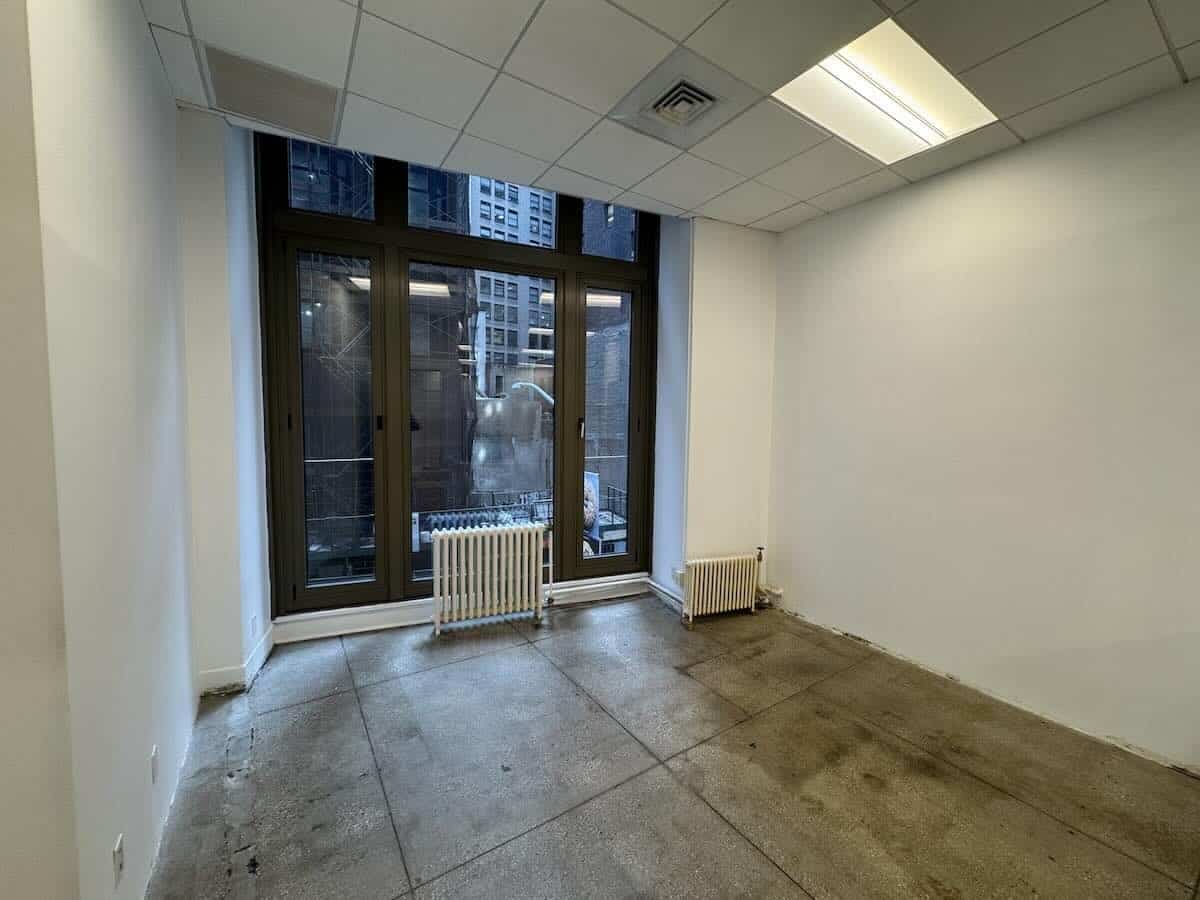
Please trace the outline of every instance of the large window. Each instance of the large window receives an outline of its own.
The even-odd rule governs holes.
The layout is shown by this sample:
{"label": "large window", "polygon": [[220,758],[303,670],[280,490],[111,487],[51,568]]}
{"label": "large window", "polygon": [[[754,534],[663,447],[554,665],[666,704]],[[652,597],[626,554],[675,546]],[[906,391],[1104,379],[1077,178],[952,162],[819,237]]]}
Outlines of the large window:
{"label": "large window", "polygon": [[455,173],[259,135],[257,149],[263,221],[264,327],[271,490],[273,599],[276,614],[417,598],[430,595],[432,534],[440,528],[542,522],[549,531],[545,559],[560,582],[649,569],[649,465],[657,218],[505,181]]}
{"label": "large window", "polygon": [[371,267],[369,259],[305,251],[298,254],[297,265],[300,361],[306,575],[308,586],[373,578],[375,573],[374,421],[372,400]]}
{"label": "large window", "polygon": [[[409,267],[409,388],[411,395],[411,485],[413,573],[416,580],[430,577],[431,532],[438,528],[552,521],[554,470],[554,373],[552,340],[555,281],[538,276],[505,274],[514,290],[519,282],[535,286],[545,300],[546,316],[530,316],[499,305],[491,316],[481,305],[482,283],[499,276],[474,269],[414,261]],[[550,336],[551,344],[514,355],[506,352],[529,335]],[[498,327],[501,322],[516,328]]]}

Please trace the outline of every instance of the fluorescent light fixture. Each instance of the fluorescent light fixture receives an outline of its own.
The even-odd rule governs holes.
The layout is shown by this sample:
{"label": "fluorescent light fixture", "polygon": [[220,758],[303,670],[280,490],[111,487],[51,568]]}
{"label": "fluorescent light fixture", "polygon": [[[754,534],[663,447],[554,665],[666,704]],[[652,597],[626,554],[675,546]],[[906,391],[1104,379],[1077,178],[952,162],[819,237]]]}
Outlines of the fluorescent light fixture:
{"label": "fluorescent light fixture", "polygon": [[622,295],[612,293],[588,292],[586,295],[586,305],[596,307],[620,307],[622,303]]}
{"label": "fluorescent light fixture", "polygon": [[416,281],[410,281],[409,286],[410,295],[415,296],[438,297],[448,298],[450,294],[449,286],[444,283],[439,283]]}
{"label": "fluorescent light fixture", "polygon": [[774,93],[775,98],[888,165],[997,120],[995,115],[890,18]]}
{"label": "fluorescent light fixture", "polygon": [[554,350],[547,350],[531,348],[522,348],[521,352],[532,356],[545,357],[554,356]]}
{"label": "fluorescent light fixture", "polygon": [[555,302],[555,294],[550,291],[542,291],[539,296],[540,303],[549,305],[553,305]]}
{"label": "fluorescent light fixture", "polygon": [[364,291],[370,291],[371,287],[371,278],[367,277],[354,276],[350,276],[349,281],[357,288]]}
{"label": "fluorescent light fixture", "polygon": [[534,326],[530,326],[527,331],[531,334],[540,335],[554,335],[554,329],[550,328]]}

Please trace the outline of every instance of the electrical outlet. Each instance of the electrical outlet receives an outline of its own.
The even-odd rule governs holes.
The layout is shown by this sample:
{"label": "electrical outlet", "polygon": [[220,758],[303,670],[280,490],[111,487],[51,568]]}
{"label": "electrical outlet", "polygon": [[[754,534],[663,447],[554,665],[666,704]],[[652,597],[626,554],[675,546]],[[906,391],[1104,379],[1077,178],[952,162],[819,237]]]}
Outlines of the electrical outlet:
{"label": "electrical outlet", "polygon": [[119,834],[113,849],[112,853],[114,876],[114,886],[118,885],[123,873],[125,863],[123,841],[123,834]]}
{"label": "electrical outlet", "polygon": [[152,746],[150,756],[151,778],[152,784],[156,784],[158,779],[159,752],[156,744]]}

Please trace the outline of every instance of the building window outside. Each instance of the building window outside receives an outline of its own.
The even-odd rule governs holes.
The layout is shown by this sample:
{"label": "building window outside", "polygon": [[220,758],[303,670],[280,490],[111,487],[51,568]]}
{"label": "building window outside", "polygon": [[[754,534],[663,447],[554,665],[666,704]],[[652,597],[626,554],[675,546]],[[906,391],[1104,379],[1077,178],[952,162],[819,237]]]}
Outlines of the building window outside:
{"label": "building window outside", "polygon": [[630,261],[636,260],[637,238],[637,212],[630,208],[594,200],[583,200],[583,221],[582,250],[586,254]]}
{"label": "building window outside", "polygon": [[480,236],[485,237],[491,237],[491,229],[486,227],[480,227]]}
{"label": "building window outside", "polygon": [[291,139],[288,143],[289,167],[289,203],[292,208],[307,211],[370,220],[374,220],[374,156]]}

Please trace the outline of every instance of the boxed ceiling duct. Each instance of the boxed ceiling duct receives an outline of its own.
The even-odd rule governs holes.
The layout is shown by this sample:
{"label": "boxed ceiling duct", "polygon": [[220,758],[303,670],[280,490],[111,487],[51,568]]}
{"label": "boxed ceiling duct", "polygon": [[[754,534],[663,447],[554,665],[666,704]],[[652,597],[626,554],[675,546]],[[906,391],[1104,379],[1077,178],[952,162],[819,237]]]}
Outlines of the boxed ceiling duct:
{"label": "boxed ceiling duct", "polygon": [[235,55],[211,46],[206,46],[206,54],[216,106],[220,109],[240,116],[272,124],[289,131],[331,142],[334,136],[338,89],[326,84],[306,78]]}

